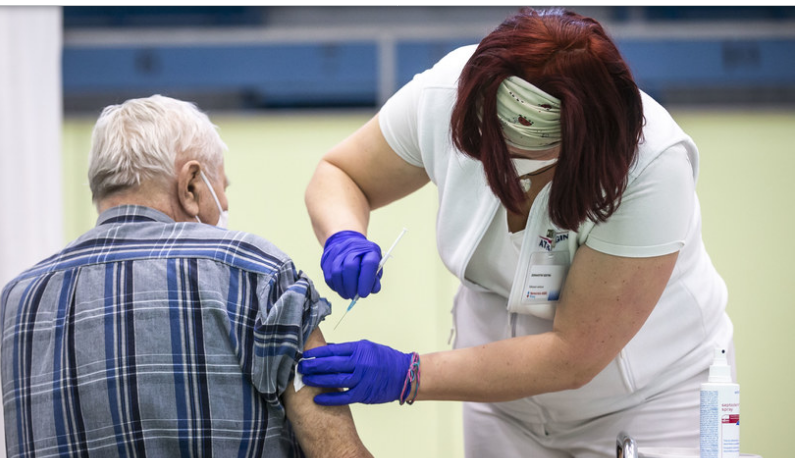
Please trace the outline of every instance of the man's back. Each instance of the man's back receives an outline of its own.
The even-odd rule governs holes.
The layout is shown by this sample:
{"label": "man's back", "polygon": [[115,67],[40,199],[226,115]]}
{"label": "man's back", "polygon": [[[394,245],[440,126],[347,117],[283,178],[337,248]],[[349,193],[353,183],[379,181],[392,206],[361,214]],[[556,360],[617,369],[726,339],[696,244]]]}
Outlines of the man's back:
{"label": "man's back", "polygon": [[91,453],[106,456],[148,455],[153,456],[293,456],[301,454],[280,400],[307,338],[331,308],[317,293],[309,280],[295,269],[289,258],[269,243],[254,236],[195,223],[176,223],[160,212],[137,206],[113,207],[101,215],[98,225],[64,250],[26,272],[9,284],[2,294],[2,378],[8,456]]}

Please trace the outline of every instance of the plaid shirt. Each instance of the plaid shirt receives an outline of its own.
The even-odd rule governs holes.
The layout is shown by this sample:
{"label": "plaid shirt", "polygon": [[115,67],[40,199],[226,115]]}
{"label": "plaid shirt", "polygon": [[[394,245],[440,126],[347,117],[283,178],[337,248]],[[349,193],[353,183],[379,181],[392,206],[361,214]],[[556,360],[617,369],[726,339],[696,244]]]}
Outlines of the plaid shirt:
{"label": "plaid shirt", "polygon": [[331,309],[302,272],[297,272],[291,260],[269,242],[253,235],[195,223],[176,223],[158,210],[137,206],[120,206],[101,213],[96,226],[58,253],[18,276],[3,289],[0,317],[2,324],[2,384],[8,456],[160,456],[277,457],[302,455],[286,417],[280,396],[289,384],[307,338]]}

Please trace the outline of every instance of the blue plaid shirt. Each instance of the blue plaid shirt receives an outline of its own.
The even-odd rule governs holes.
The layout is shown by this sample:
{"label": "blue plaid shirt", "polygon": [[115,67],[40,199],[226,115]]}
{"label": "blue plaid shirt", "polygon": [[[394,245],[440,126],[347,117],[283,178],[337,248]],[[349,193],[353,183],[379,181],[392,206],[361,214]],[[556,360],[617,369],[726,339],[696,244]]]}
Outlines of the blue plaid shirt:
{"label": "blue plaid shirt", "polygon": [[279,398],[290,382],[308,336],[331,309],[302,272],[297,272],[291,260],[272,244],[257,236],[196,223],[176,223],[161,212],[141,206],[120,206],[101,213],[96,226],[58,253],[18,276],[2,290],[2,383],[8,456],[168,456],[269,457],[302,456]]}

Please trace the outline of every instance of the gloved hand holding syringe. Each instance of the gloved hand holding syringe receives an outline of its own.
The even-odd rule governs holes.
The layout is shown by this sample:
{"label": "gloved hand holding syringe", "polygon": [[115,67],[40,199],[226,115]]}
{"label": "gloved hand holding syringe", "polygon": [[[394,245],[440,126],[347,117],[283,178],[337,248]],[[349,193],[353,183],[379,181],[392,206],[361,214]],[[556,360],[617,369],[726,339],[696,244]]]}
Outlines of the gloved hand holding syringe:
{"label": "gloved hand holding syringe", "polygon": [[[375,275],[376,275],[376,279],[383,268],[387,260],[391,257],[391,253],[404,234],[408,231],[404,227],[398,236],[391,246],[384,255],[378,264]],[[342,320],[353,307],[361,296],[357,293],[353,298],[346,310],[334,328],[335,329],[338,327]]]}

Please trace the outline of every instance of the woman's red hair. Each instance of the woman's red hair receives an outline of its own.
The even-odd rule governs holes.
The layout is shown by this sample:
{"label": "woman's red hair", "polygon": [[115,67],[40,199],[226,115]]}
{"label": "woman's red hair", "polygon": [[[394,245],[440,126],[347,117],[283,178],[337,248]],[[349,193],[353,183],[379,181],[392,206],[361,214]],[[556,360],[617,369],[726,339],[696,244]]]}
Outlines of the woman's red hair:
{"label": "woman's red hair", "polygon": [[509,18],[482,40],[460,75],[457,100],[451,119],[453,142],[464,153],[482,162],[490,187],[509,211],[518,213],[525,198],[508,152],[496,113],[496,97],[498,86],[506,78],[515,74],[561,100],[561,150],[551,187],[550,202],[550,218],[560,228],[575,230],[586,220],[604,221],[616,210],[627,184],[629,168],[635,160],[644,120],[640,93],[628,67],[614,44],[597,21],[562,9],[541,11],[526,8]]}

